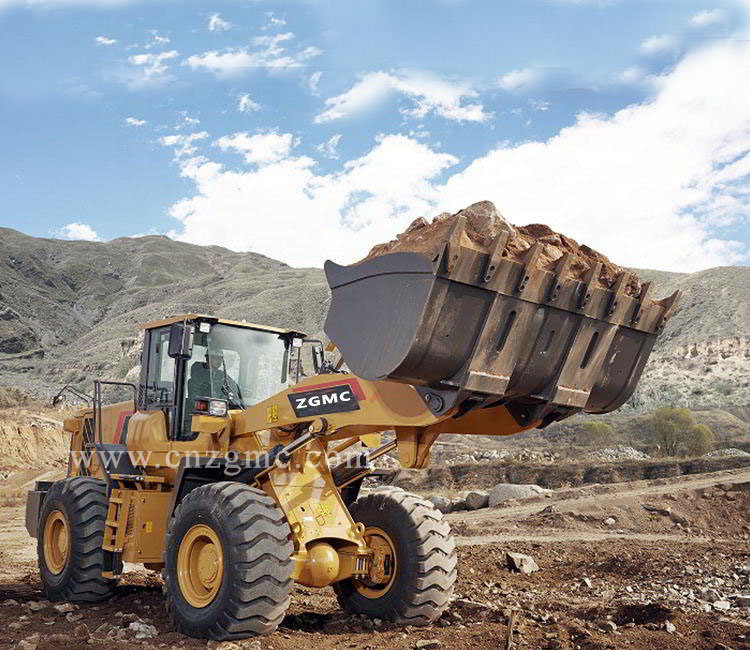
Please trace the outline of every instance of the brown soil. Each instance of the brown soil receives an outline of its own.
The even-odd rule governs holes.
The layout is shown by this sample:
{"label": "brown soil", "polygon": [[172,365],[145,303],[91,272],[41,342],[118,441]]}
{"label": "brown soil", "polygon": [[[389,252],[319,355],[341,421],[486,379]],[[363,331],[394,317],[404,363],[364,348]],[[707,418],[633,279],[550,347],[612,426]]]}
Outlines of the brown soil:
{"label": "brown soil", "polygon": [[[556,232],[544,224],[534,224],[518,227],[509,224],[490,201],[480,201],[454,214],[442,213],[429,222],[423,217],[418,218],[402,233],[393,240],[373,247],[365,259],[396,252],[418,252],[433,258],[441,251],[457,219],[463,215],[466,219],[466,227],[461,240],[461,245],[486,253],[490,252],[494,240],[502,230],[511,232],[502,256],[522,262],[526,252],[538,241],[544,245],[537,263],[540,268],[552,271],[563,254],[569,253],[573,259],[567,277],[582,280],[588,270],[598,263],[603,264],[597,280],[601,288],[610,289],[617,276],[626,270],[609,261],[607,257],[585,245],[579,244],[574,240]],[[640,280],[632,273],[625,292],[632,296],[638,296],[640,292]]]}
{"label": "brown soil", "polygon": [[63,413],[51,410],[43,411],[36,407],[32,408],[19,407],[0,409],[0,479],[7,477],[12,471],[32,467],[41,467],[64,464],[70,444],[70,436],[62,431]]}
{"label": "brown soil", "polygon": [[[713,650],[750,649],[750,608],[737,607],[735,596],[750,593],[750,579],[742,567],[750,564],[748,514],[750,503],[750,470],[743,469],[663,481],[643,482],[618,491],[612,486],[557,491],[550,498],[494,509],[448,515],[459,542],[459,576],[454,603],[437,623],[426,628],[405,628],[341,614],[331,590],[296,589],[289,613],[278,631],[270,637],[217,645],[182,637],[172,630],[164,610],[160,577],[139,567],[129,567],[112,601],[98,605],[84,605],[75,611],[72,622],[48,606],[33,612],[27,603],[43,599],[35,565],[35,544],[24,533],[22,507],[4,508],[0,514],[4,523],[0,535],[0,650],[19,648],[19,641],[39,633],[38,650],[71,650],[86,646],[103,649],[204,648],[290,650],[305,646],[325,650],[348,648],[365,650],[414,649],[419,640],[436,640],[442,649],[505,649],[511,612],[515,621],[512,648],[530,650],[680,649]],[[133,614],[153,624],[160,634],[145,641],[107,639],[106,630],[118,630]],[[511,574],[505,566],[505,551],[531,553],[541,570],[531,575]],[[678,526],[673,517],[644,509],[644,503],[690,521]],[[731,603],[726,612],[711,605],[719,596]],[[601,522],[604,516],[617,518],[617,525],[609,528]]]}

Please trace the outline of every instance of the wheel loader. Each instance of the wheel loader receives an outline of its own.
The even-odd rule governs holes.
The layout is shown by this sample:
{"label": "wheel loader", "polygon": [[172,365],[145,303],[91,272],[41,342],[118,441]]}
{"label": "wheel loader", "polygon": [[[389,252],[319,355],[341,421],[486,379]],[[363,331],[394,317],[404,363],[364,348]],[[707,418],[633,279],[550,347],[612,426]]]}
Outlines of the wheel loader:
{"label": "wheel loader", "polygon": [[[321,342],[306,339],[304,333],[189,313],[145,324],[139,384],[95,381],[93,395],[65,387],[89,402],[63,423],[72,440],[67,479],[36,484],[27,499],[26,527],[38,544],[38,563],[44,590],[51,601],[97,602],[112,596],[125,563],[137,563],[163,574],[167,608],[177,630],[190,636],[223,640],[272,633],[284,618],[294,582],[311,587],[332,586],[343,610],[402,624],[425,625],[435,621],[449,604],[456,575],[455,543],[447,523],[429,501],[392,487],[361,490],[378,457],[394,451],[402,468],[423,468],[429,464],[431,447],[441,434],[508,435],[549,424],[580,412],[605,413],[621,406],[632,394],[656,339],[676,307],[679,293],[659,301],[650,301],[647,283],[636,296],[626,294],[626,272],[607,289],[596,285],[597,267],[582,280],[569,277],[565,258],[553,270],[538,268],[534,251],[519,261],[502,255],[502,240],[485,253],[463,245],[454,231],[437,255],[402,252],[384,255],[350,266],[324,265],[332,298],[324,329],[340,356],[338,364],[326,358]],[[105,405],[102,392],[112,385],[132,393],[132,399]]]}

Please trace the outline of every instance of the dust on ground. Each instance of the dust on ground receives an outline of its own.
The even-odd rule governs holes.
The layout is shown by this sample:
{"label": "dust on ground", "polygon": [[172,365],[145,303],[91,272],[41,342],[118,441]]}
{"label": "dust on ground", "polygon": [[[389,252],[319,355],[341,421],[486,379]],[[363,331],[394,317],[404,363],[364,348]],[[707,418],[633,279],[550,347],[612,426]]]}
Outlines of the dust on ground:
{"label": "dust on ground", "polygon": [[[219,644],[183,637],[172,630],[164,609],[159,574],[130,566],[112,600],[98,605],[82,605],[71,612],[61,613],[44,602],[36,569],[35,543],[25,535],[22,506],[2,509],[3,525],[0,540],[0,649],[28,647],[21,642],[30,637],[38,650],[68,650],[86,645],[103,649],[205,648],[290,650],[302,647],[382,650],[389,648],[504,649],[513,617],[512,648],[552,650],[659,649],[738,650],[750,648],[750,609],[743,597],[750,596],[750,469],[741,469],[667,480],[644,481],[622,486],[594,486],[556,491],[549,498],[507,503],[504,507],[448,515],[459,545],[459,575],[454,602],[437,623],[425,628],[405,628],[342,614],[330,589],[296,588],[288,615],[277,632],[269,637]],[[533,555],[541,570],[529,575],[509,573],[504,559],[509,550]],[[137,619],[156,628],[156,637],[136,640],[128,625]]]}
{"label": "dust on ground", "polygon": [[[466,225],[461,237],[461,245],[487,253],[491,251],[495,238],[503,231],[510,233],[502,256],[517,261],[522,261],[528,250],[537,242],[543,246],[538,261],[539,269],[554,270],[560,258],[566,253],[571,257],[571,264],[567,274],[569,278],[583,280],[586,273],[597,264],[602,264],[597,280],[600,288],[609,289],[620,274],[627,271],[612,263],[606,256],[564,235],[557,233],[545,224],[533,224],[517,227],[509,224],[490,201],[480,201],[454,214],[440,213],[430,222],[422,216],[412,222],[407,229],[393,240],[373,247],[365,259],[396,252],[419,252],[432,258],[441,251],[458,219],[464,216]],[[641,288],[640,281],[631,271],[626,290],[628,295],[639,296]]]}

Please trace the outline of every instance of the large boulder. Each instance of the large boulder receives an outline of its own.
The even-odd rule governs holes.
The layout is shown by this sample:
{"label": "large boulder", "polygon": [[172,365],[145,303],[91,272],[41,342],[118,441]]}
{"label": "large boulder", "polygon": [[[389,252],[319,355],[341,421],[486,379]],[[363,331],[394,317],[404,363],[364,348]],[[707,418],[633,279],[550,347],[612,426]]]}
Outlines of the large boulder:
{"label": "large boulder", "polygon": [[551,490],[547,490],[537,485],[526,485],[501,483],[497,485],[490,490],[488,498],[489,507],[495,507],[510,499],[526,498],[549,492]]}
{"label": "large boulder", "polygon": [[489,502],[489,496],[488,492],[482,491],[470,491],[465,496],[464,500],[467,510],[475,510],[487,507]]}

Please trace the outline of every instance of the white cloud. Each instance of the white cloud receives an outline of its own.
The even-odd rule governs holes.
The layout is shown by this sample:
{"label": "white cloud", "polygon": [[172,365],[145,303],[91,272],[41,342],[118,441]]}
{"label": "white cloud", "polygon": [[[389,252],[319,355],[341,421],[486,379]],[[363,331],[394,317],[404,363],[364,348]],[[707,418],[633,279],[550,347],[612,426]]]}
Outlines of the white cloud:
{"label": "white cloud", "polygon": [[316,96],[320,95],[319,83],[323,75],[323,71],[317,71],[312,73],[307,80],[307,85],[312,95]]}
{"label": "white cloud", "polygon": [[237,76],[255,68],[276,69],[303,67],[310,60],[320,55],[322,50],[312,46],[293,52],[288,52],[286,46],[281,44],[293,41],[294,33],[288,32],[280,34],[259,36],[253,39],[253,44],[261,49],[252,50],[246,47],[234,48],[229,48],[222,51],[213,50],[190,56],[185,60],[185,64],[194,69],[203,69],[211,72],[219,78],[229,78]]}
{"label": "white cloud", "polygon": [[179,130],[188,127],[192,128],[200,124],[200,119],[191,116],[187,111],[183,110],[178,112],[179,117],[179,121],[175,127],[176,130]]}
{"label": "white cloud", "polygon": [[279,56],[285,49],[280,45],[282,43],[290,41],[294,39],[294,34],[291,32],[278,33],[280,34],[258,36],[253,39],[253,44],[257,46],[262,46],[266,48],[266,52],[273,56]]}
{"label": "white cloud", "polygon": [[529,105],[532,110],[540,112],[544,112],[548,111],[551,105],[549,101],[532,98],[528,100]]}
{"label": "white cloud", "polygon": [[541,71],[533,68],[525,68],[510,71],[502,76],[498,81],[500,88],[509,92],[518,92],[525,91],[535,88],[542,78]]}
{"label": "white cloud", "polygon": [[622,71],[618,76],[618,80],[622,83],[630,85],[637,84],[643,80],[646,75],[645,70],[639,66],[632,66]]}
{"label": "white cloud", "polygon": [[342,134],[335,134],[326,141],[317,146],[316,150],[321,153],[325,157],[331,159],[339,159],[339,154],[337,149],[342,137]]}
{"label": "white cloud", "polygon": [[66,225],[55,231],[54,234],[59,237],[70,240],[101,241],[97,233],[90,225],[78,222],[74,222]]}
{"label": "white cloud", "polygon": [[125,80],[129,88],[135,90],[157,87],[174,80],[174,76],[168,73],[168,61],[177,57],[179,53],[174,50],[157,53],[143,53],[130,56],[128,60],[135,68],[126,73]]}
{"label": "white cloud", "polygon": [[97,36],[95,39],[95,43],[98,45],[108,46],[116,44],[118,42],[117,39],[105,37],[106,36]]}
{"label": "white cloud", "polygon": [[[346,264],[362,257],[373,244],[391,238],[417,216],[431,216],[443,210],[456,210],[477,200],[490,199],[514,223],[542,222],[597,249],[622,265],[688,271],[747,260],[747,249],[717,232],[716,227],[747,222],[750,204],[750,93],[746,91],[746,54],[738,43],[722,42],[689,54],[660,80],[653,97],[608,116],[580,115],[576,123],[548,140],[513,145],[503,144],[450,175],[459,159],[403,135],[381,135],[371,150],[361,157],[341,163],[337,171],[326,175],[317,170],[315,161],[284,144],[274,162],[236,170],[203,157],[180,156],[181,175],[195,183],[195,194],[173,205],[169,213],[181,224],[172,234],[181,240],[224,245],[236,250],[252,250],[298,265],[320,265],[326,256]],[[261,150],[236,139],[233,144],[243,155]],[[175,140],[170,146],[184,147],[186,143]]]}
{"label": "white cloud", "polygon": [[248,164],[266,165],[287,158],[292,148],[298,144],[298,140],[290,133],[279,134],[275,130],[251,135],[246,132],[239,132],[232,135],[219,138],[215,144],[224,151],[232,151],[242,154]]}
{"label": "white cloud", "polygon": [[[445,208],[454,209],[483,197],[494,201],[513,222],[541,221],[609,255],[621,265],[687,271],[746,260],[746,252],[738,243],[721,239],[706,217],[717,212],[716,197],[730,195],[740,199],[741,190],[732,187],[740,178],[750,182],[750,174],[735,161],[750,152],[750,93],[746,89],[742,46],[724,43],[689,54],[673,71],[661,78],[658,92],[645,103],[624,108],[612,116],[580,115],[576,123],[551,139],[495,149],[449,179],[441,193]],[[749,214],[746,195],[745,219]]]}
{"label": "white cloud", "polygon": [[220,13],[215,13],[210,15],[208,20],[207,27],[209,31],[216,32],[222,32],[231,29],[233,25],[229,22],[221,18]]}
{"label": "white cloud", "polygon": [[370,72],[344,93],[327,99],[325,103],[328,108],[315,117],[315,123],[324,123],[352,116],[375,107],[393,93],[403,94],[411,100],[413,106],[401,110],[404,114],[420,119],[431,112],[448,120],[484,122],[491,117],[480,103],[464,103],[465,98],[473,98],[478,95],[467,83],[454,83],[419,71],[409,71],[397,73]]}
{"label": "white cloud", "polygon": [[726,13],[722,10],[717,8],[716,9],[699,11],[690,18],[690,25],[699,29],[724,24],[727,19]]}
{"label": "white cloud", "polygon": [[90,101],[96,101],[100,100],[104,97],[103,93],[92,88],[86,84],[74,79],[63,82],[60,89],[68,96],[77,100]]}
{"label": "white cloud", "polygon": [[125,120],[125,124],[129,126],[139,127],[147,124],[147,121],[133,117],[127,117]]}
{"label": "white cloud", "polygon": [[648,55],[652,55],[673,52],[677,49],[677,41],[674,36],[667,34],[662,34],[664,35],[650,37],[642,42],[639,47],[640,51],[644,54]]}
{"label": "white cloud", "polygon": [[150,30],[149,33],[151,34],[152,38],[151,42],[146,46],[147,48],[169,44],[171,41],[169,37],[164,36],[160,34],[158,30]]}
{"label": "white cloud", "polygon": [[261,105],[252,99],[252,98],[247,92],[239,96],[237,110],[242,113],[249,113],[257,111],[261,109]]}
{"label": "white cloud", "polygon": [[204,131],[202,132],[196,132],[189,134],[178,134],[161,137],[159,141],[163,146],[173,147],[176,160],[192,156],[197,150],[196,142],[207,138],[209,134]]}
{"label": "white cloud", "polygon": [[262,28],[265,30],[284,27],[287,23],[286,24],[286,20],[279,18],[272,12],[266,12],[266,16],[268,20],[266,25]]}
{"label": "white cloud", "polygon": [[[181,174],[196,184],[196,195],[174,205],[169,213],[181,223],[181,229],[170,235],[184,241],[220,243],[239,250],[252,250],[284,258],[297,266],[320,265],[327,254],[349,260],[364,256],[373,243],[390,238],[416,216],[429,212],[437,194],[431,182],[446,167],[456,163],[457,159],[449,154],[437,153],[404,135],[381,136],[370,152],[360,158],[345,163],[339,173],[327,175],[315,174],[315,162],[306,156],[290,156],[269,164],[242,171],[231,171],[216,163],[199,159],[184,160]],[[312,246],[310,242],[325,242],[324,246]],[[283,247],[278,243],[283,236]]]}

